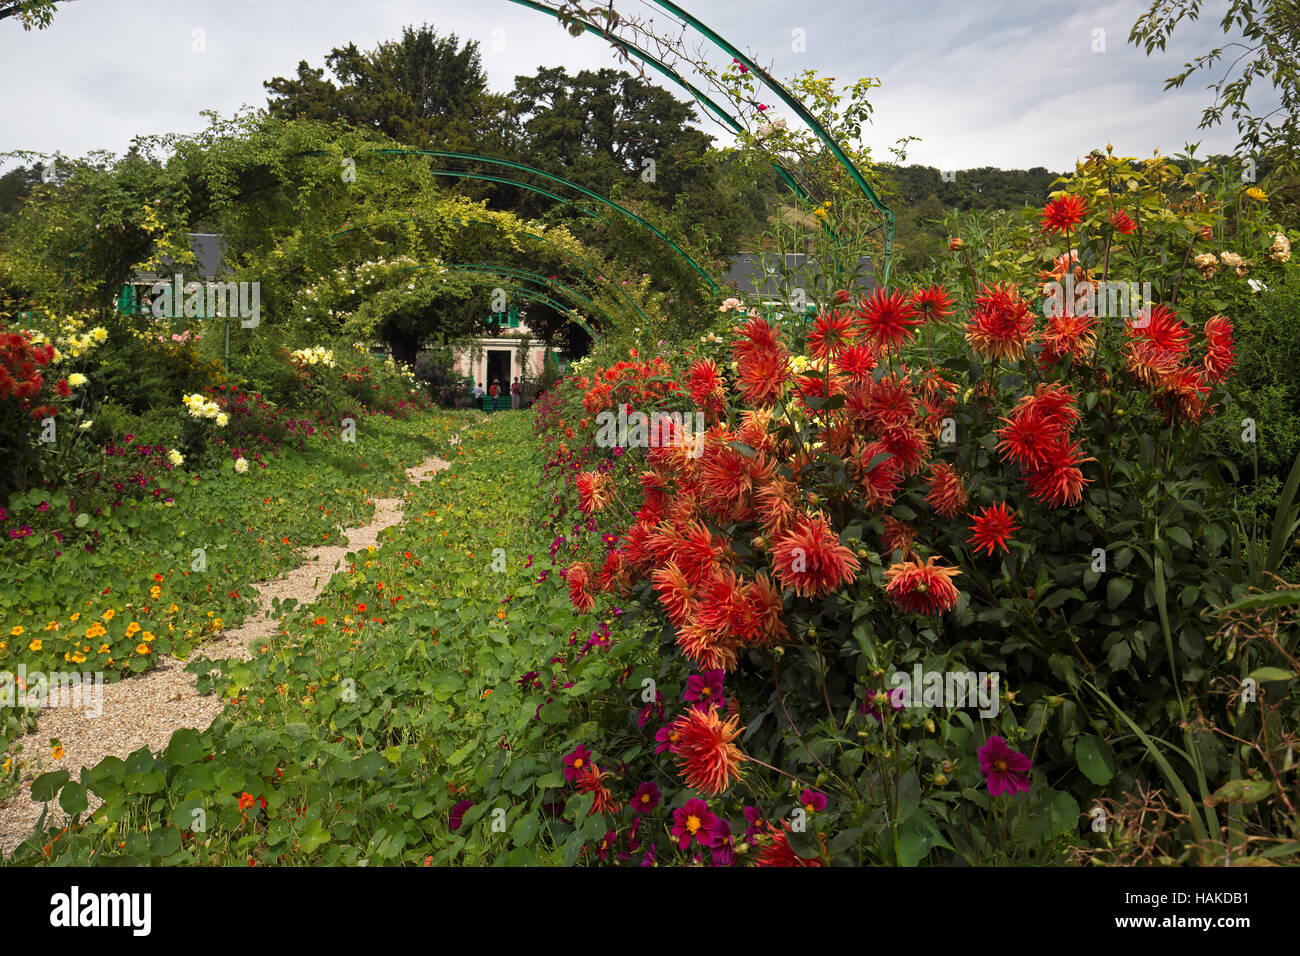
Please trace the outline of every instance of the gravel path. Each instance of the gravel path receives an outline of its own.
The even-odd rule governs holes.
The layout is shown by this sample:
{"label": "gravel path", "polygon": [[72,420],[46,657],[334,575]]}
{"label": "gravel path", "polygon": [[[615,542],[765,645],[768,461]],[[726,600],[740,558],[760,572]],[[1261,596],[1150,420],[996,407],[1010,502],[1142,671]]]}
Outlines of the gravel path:
{"label": "gravel path", "polygon": [[[195,675],[185,672],[185,661],[163,656],[153,670],[103,686],[103,713],[94,718],[75,707],[47,708],[39,714],[37,731],[20,739],[28,752],[45,752],[49,738],[58,738],[64,750],[64,758],[52,766],[66,769],[79,780],[79,768],[91,767],[110,754],[123,759],[144,745],[155,751],[164,749],[174,731],[184,728],[206,729],[221,711],[222,701],[216,694],[198,695]],[[368,524],[347,530],[348,544],[314,547],[305,563],[277,579],[257,585],[260,607],[242,626],[201,644],[194,652],[215,659],[248,656],[251,642],[277,634],[277,620],[269,617],[273,599],[295,598],[300,607],[315,600],[349,553],[377,544],[379,532],[400,522],[405,498],[376,499],[374,516]],[[0,808],[0,855],[8,855],[32,833],[44,805],[31,800],[28,779]],[[450,464],[443,459],[432,457],[407,471],[408,480],[417,485]],[[52,818],[61,823],[67,818],[55,802],[50,804]],[[91,794],[91,811],[101,802]],[[44,769],[52,769],[47,758]]]}

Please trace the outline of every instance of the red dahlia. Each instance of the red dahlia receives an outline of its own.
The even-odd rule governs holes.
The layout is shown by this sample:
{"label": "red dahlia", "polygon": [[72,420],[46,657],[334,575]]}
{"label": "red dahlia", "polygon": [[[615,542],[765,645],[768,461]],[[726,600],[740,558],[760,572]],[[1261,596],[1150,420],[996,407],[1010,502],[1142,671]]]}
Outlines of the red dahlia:
{"label": "red dahlia", "polygon": [[1008,542],[1018,528],[1016,514],[1003,502],[984,508],[979,515],[973,515],[970,542],[976,553],[983,551],[990,556],[996,548],[1009,552]]}

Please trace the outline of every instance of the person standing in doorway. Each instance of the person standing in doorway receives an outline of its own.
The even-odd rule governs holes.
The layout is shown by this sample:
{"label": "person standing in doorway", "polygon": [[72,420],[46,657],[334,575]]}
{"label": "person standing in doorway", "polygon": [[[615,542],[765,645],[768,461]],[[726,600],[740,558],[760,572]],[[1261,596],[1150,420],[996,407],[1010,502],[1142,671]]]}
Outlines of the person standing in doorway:
{"label": "person standing in doorway", "polygon": [[522,392],[522,383],[517,375],[510,386],[512,405],[512,409],[518,410],[520,407]]}
{"label": "person standing in doorway", "polygon": [[492,403],[495,411],[496,405],[496,399],[501,395],[501,388],[498,380],[494,379],[488,390],[488,396],[492,399]]}
{"label": "person standing in doorway", "polygon": [[482,399],[485,393],[482,383],[477,383],[473,391],[474,403],[475,408],[482,410]]}

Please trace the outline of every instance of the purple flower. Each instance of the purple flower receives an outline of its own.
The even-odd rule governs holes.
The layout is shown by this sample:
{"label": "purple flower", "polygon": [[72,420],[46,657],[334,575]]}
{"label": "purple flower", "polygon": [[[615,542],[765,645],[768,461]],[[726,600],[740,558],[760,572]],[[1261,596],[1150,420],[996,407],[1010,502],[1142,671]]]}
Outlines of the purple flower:
{"label": "purple flower", "polygon": [[809,814],[825,810],[827,803],[827,799],[825,795],[810,788],[805,788],[800,795],[800,803]]}
{"label": "purple flower", "polygon": [[671,725],[666,725],[658,730],[655,735],[655,739],[657,743],[655,753],[661,753],[667,751],[672,752],[676,742],[674,738],[675,734]]}
{"label": "purple flower", "polygon": [[639,785],[631,801],[631,809],[634,814],[642,814],[647,813],[656,808],[660,801],[660,792],[656,784],[652,781],[646,781]]}
{"label": "purple flower", "polygon": [[858,709],[859,714],[871,716],[877,723],[881,723],[887,707],[897,711],[904,709],[903,696],[903,688],[899,687],[893,692],[867,690],[866,694]]}
{"label": "purple flower", "polygon": [[449,816],[449,824],[450,828],[453,832],[458,830],[462,825],[464,814],[474,805],[472,801],[464,800],[455,805],[452,809]]}
{"label": "purple flower", "polygon": [[719,820],[715,832],[712,857],[712,865],[716,867],[721,866],[731,866],[735,864],[734,847],[735,842],[730,825],[726,820]]}
{"label": "purple flower", "polygon": [[750,840],[757,835],[766,832],[766,821],[764,815],[758,808],[751,806],[744,807],[743,813],[748,825],[745,835],[745,840]]}
{"label": "purple flower", "polygon": [[978,750],[981,771],[985,775],[990,795],[1014,794],[1028,791],[1031,783],[1028,776],[1032,763],[1028,757],[1009,748],[1001,736],[991,736],[985,745]]}
{"label": "purple flower", "polygon": [[592,764],[591,754],[585,746],[580,744],[570,754],[563,758],[565,780],[571,782],[575,781],[583,770]]}
{"label": "purple flower", "polygon": [[716,838],[719,819],[708,810],[707,804],[699,798],[691,798],[684,806],[673,811],[673,820],[672,835],[679,840],[679,848],[684,851],[694,839],[703,849],[713,847]]}
{"label": "purple flower", "polygon": [[710,706],[715,704],[721,707],[725,702],[722,691],[725,675],[725,671],[721,669],[715,669],[692,675],[688,678],[687,687],[684,693],[684,701],[696,703],[696,709],[706,709]]}

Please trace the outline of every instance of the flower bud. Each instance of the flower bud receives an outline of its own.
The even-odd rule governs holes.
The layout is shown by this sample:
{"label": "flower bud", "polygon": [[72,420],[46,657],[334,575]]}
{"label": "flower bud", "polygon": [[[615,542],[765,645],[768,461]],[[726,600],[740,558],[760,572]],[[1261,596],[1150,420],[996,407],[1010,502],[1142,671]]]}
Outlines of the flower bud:
{"label": "flower bud", "polygon": [[941,770],[945,773],[951,773],[954,768],[952,761],[944,759],[946,760],[941,761],[940,766]]}
{"label": "flower bud", "polygon": [[933,781],[935,786],[942,787],[947,785],[948,781],[947,776],[942,773],[934,775]]}
{"label": "flower bud", "polygon": [[936,727],[933,718],[927,718],[925,722],[925,727],[928,733],[935,733]]}
{"label": "flower bud", "polygon": [[964,245],[963,240],[957,237],[952,237],[949,241],[949,250],[954,252],[962,249]]}

